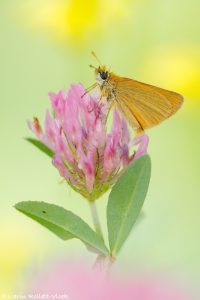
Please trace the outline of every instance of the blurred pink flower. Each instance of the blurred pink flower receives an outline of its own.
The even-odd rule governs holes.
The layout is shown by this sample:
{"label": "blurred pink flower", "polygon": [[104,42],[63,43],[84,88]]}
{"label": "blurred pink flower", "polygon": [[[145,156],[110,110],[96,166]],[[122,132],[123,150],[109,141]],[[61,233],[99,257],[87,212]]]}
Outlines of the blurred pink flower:
{"label": "blurred pink flower", "polygon": [[[99,101],[99,95],[94,95],[86,94],[83,98],[82,96],[85,92],[84,87],[80,84],[72,85],[68,93],[61,91],[58,94],[50,93],[51,102],[53,110],[53,117],[47,110],[45,121],[45,129],[44,132],[37,118],[34,118],[33,122],[29,122],[29,126],[39,140],[54,152],[53,161],[54,166],[59,170],[61,176],[65,178],[72,188],[80,193],[89,200],[92,201],[98,198],[112,186],[131,161],[146,153],[149,138],[145,135],[131,139],[126,122],[115,109],[113,114],[112,127],[109,132],[106,126],[108,108],[108,104]],[[136,145],[139,145],[137,152],[130,153],[131,148]]]}
{"label": "blurred pink flower", "polygon": [[191,288],[190,291],[190,296],[188,296],[187,288],[171,279],[167,279],[162,276],[153,275],[149,276],[134,274],[125,275],[115,278],[105,279],[100,271],[88,269],[84,264],[76,264],[64,262],[63,261],[59,263],[49,265],[46,269],[37,275],[37,278],[33,279],[27,290],[29,294],[38,294],[42,295],[45,294],[52,297],[56,295],[66,297],[61,299],[88,300],[123,300],[121,299],[130,300],[193,300]]}

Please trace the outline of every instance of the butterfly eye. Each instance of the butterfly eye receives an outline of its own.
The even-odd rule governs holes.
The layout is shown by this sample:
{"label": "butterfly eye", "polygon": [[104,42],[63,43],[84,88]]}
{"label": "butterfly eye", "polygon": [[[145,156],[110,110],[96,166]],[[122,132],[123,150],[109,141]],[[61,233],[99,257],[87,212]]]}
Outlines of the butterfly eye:
{"label": "butterfly eye", "polygon": [[108,72],[102,72],[101,71],[100,76],[103,80],[106,80],[108,77]]}

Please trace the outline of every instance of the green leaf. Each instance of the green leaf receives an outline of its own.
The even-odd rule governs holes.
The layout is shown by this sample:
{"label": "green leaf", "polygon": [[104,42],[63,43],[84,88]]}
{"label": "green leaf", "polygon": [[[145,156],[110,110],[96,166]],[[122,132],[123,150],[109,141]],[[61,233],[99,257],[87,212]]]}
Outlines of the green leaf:
{"label": "green leaf", "polygon": [[53,157],[54,153],[53,151],[41,142],[36,139],[32,138],[25,138],[25,140],[26,140],[32,144],[40,150],[46,154],[50,157]]}
{"label": "green leaf", "polygon": [[109,251],[106,247],[103,241],[81,218],[69,211],[63,208],[56,205],[43,202],[31,201],[25,202],[20,202],[15,205],[16,209],[39,223],[48,229],[62,239],[67,240],[72,238],[76,238],[81,240],[89,249],[93,249],[93,251],[104,255],[107,255]]}
{"label": "green leaf", "polygon": [[146,196],[149,184],[150,178],[151,169],[150,158],[148,155],[144,155],[136,160],[132,163],[118,180],[112,189],[111,194],[110,192],[107,208],[107,221],[109,242],[111,253],[114,257],[117,254],[127,238],[140,212]]}

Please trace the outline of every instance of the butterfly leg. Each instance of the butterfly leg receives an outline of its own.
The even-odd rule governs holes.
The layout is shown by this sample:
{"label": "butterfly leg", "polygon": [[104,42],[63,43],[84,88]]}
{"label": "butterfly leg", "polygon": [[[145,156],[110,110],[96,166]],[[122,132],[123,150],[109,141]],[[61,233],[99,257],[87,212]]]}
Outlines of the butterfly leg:
{"label": "butterfly leg", "polygon": [[88,93],[96,87],[100,85],[98,83],[94,83],[93,85],[87,88],[85,92],[81,97],[82,98]]}
{"label": "butterfly leg", "polygon": [[109,106],[106,117],[106,122],[107,122],[109,114],[114,104],[114,101],[112,101]]}

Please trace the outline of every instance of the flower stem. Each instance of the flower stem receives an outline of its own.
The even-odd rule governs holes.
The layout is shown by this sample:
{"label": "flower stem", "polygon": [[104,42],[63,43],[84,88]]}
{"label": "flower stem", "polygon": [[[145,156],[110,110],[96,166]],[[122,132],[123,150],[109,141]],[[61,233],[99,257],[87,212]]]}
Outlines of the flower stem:
{"label": "flower stem", "polygon": [[112,266],[115,260],[116,259],[110,256],[108,256],[98,255],[93,266],[94,270],[100,271],[103,275],[104,274],[106,279],[109,279],[111,271]]}
{"label": "flower stem", "polygon": [[104,240],[102,231],[100,223],[98,214],[96,206],[96,202],[94,201],[90,201],[89,203],[90,205],[91,213],[94,226],[96,232],[102,239],[103,240]]}

